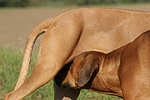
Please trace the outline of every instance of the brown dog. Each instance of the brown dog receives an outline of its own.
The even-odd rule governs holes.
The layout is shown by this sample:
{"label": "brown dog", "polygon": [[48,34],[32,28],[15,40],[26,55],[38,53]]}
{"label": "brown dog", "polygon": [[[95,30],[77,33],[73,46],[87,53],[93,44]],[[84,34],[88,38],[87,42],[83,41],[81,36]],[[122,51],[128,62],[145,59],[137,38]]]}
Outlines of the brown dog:
{"label": "brown dog", "polygon": [[[19,100],[26,96],[35,90],[47,83],[54,78],[60,69],[62,69],[65,64],[69,62],[73,59],[78,55],[84,52],[89,51],[97,51],[105,53],[108,53],[132,41],[141,34],[146,31],[150,29],[150,13],[148,12],[135,11],[118,9],[114,9],[92,8],[83,8],[67,12],[46,20],[41,23],[33,29],[28,38],[26,46],[23,60],[22,67],[18,81],[14,91],[10,93],[5,96],[5,100]],[[25,81],[28,70],[32,48],[35,41],[37,37],[43,33],[41,45],[37,63],[30,77]],[[74,97],[68,96],[73,99]],[[59,98],[59,95],[55,96]],[[76,94],[72,92],[72,94]]]}
{"label": "brown dog", "polygon": [[[101,93],[108,94],[117,95],[115,96],[123,97],[124,100],[150,100],[150,31],[146,32],[141,35],[134,41],[133,42],[107,54],[102,53],[93,51],[89,52],[86,52],[81,54],[74,59],[72,64],[70,68],[65,77],[62,77],[64,74],[66,70],[61,70],[59,74],[55,77],[56,82],[60,85],[66,87],[78,88],[83,89],[89,89],[89,90]],[[61,83],[60,79],[62,79]]]}

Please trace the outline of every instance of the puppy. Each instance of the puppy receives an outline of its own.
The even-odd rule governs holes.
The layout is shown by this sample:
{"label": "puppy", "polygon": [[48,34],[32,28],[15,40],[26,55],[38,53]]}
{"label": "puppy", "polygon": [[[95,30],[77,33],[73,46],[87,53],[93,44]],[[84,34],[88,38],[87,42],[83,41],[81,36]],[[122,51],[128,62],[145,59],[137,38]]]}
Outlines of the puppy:
{"label": "puppy", "polygon": [[114,95],[118,96],[124,99],[125,100],[150,100],[150,31],[144,33],[137,38],[132,42],[118,49],[113,51],[110,53],[106,54],[99,52],[92,51],[88,52],[85,52],[77,56],[73,61],[66,65],[65,66],[55,78],[56,83],[61,86],[68,88],[81,89],[86,89],[100,93]]}

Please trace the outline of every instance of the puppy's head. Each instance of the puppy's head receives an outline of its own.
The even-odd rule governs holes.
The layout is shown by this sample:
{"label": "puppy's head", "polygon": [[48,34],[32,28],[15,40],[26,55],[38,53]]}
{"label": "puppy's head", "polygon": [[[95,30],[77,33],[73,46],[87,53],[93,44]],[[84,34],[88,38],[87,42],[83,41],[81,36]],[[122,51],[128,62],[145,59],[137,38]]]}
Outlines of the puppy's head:
{"label": "puppy's head", "polygon": [[[92,76],[95,71],[98,71],[100,62],[99,59],[99,53],[95,52],[85,52],[87,53],[83,53],[76,57],[70,65],[70,69],[69,67],[65,77],[63,79],[60,85],[62,86],[76,88],[81,88],[89,82]],[[59,78],[56,79],[59,80]]]}

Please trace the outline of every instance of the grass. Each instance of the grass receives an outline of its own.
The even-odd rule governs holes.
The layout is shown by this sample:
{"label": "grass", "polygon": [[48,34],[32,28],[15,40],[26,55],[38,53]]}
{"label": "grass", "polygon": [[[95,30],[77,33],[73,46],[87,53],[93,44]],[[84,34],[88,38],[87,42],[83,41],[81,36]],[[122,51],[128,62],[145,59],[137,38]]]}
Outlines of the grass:
{"label": "grass", "polygon": [[[16,83],[19,76],[23,55],[23,51],[16,49],[11,49],[2,47],[1,49],[0,47],[0,100],[3,100],[4,96],[9,92],[12,91],[15,86]],[[49,83],[37,90],[31,94],[29,95],[25,98],[22,100],[53,100],[54,94],[53,88],[53,84],[51,80]],[[115,96],[102,95],[97,93],[86,90],[82,90],[78,98],[78,100],[92,100],[90,99],[97,100],[123,100]],[[33,55],[32,53],[32,58],[29,71],[29,76],[32,71],[35,65],[37,57],[37,51],[34,50]]]}

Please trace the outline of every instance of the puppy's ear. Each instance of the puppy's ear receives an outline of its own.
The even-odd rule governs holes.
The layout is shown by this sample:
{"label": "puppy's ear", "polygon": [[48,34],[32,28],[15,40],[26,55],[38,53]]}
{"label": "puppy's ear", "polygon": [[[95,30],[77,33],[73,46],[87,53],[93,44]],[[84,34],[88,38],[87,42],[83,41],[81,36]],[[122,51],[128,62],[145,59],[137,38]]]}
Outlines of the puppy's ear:
{"label": "puppy's ear", "polygon": [[81,87],[85,85],[90,79],[92,75],[95,70],[98,70],[99,66],[99,61],[98,57],[96,57],[92,54],[88,54],[85,58],[83,62],[79,71],[79,73],[78,86]]}

